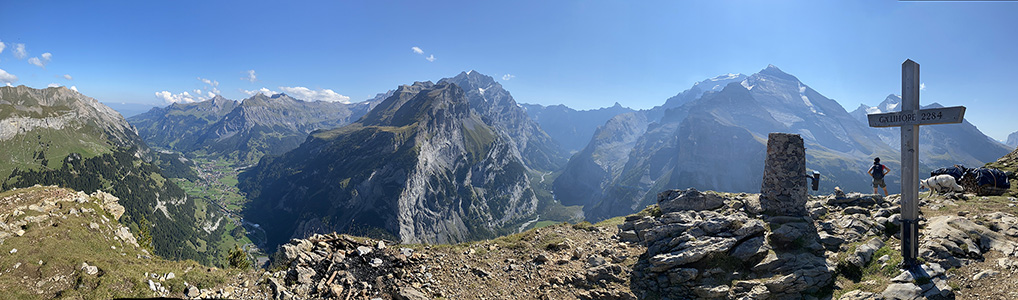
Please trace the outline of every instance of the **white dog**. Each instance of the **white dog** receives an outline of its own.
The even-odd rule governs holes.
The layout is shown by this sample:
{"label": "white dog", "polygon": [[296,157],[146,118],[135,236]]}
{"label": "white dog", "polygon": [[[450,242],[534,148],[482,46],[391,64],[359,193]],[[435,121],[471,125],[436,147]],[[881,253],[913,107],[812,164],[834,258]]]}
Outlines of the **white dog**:
{"label": "white dog", "polygon": [[961,186],[957,184],[956,180],[950,175],[942,174],[920,181],[921,188],[929,189],[934,192],[940,193],[949,192],[961,192],[964,190]]}

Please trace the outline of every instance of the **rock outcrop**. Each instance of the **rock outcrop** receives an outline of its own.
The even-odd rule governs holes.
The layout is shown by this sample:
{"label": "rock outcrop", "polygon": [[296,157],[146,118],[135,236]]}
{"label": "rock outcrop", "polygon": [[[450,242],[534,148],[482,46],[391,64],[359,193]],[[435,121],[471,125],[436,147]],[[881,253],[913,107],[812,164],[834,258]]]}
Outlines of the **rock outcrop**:
{"label": "rock outcrop", "polygon": [[823,257],[823,249],[812,220],[807,217],[764,217],[746,211],[748,197],[725,195],[691,189],[683,191],[670,191],[660,194],[660,216],[632,216],[620,227],[622,239],[646,245],[647,252],[634,267],[632,286],[639,297],[654,294],[671,299],[702,298],[735,298],[758,299],[770,297],[782,298],[805,293],[817,293],[823,288],[830,285],[834,279],[835,265]]}
{"label": "rock outcrop", "polygon": [[384,241],[335,234],[315,235],[307,239],[294,239],[278,248],[272,264],[277,271],[268,273],[265,282],[274,299],[463,299],[636,299],[629,287],[632,259],[646,248],[617,242],[613,237],[618,228],[593,225],[569,225],[564,224],[532,230],[511,236],[474,243],[448,246],[402,245]]}

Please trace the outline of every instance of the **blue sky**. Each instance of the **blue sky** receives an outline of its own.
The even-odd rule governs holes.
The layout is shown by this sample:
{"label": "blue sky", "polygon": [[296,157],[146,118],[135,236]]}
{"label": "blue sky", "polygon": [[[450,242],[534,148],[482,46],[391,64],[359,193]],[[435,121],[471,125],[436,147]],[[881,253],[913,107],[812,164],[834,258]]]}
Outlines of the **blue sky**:
{"label": "blue sky", "polygon": [[[1018,2],[874,1],[409,1],[248,2],[220,1],[6,1],[0,5],[0,82],[43,88],[50,84],[71,86],[102,101],[167,105],[166,100],[200,99],[212,91],[231,99],[242,99],[261,88],[340,101],[360,101],[403,84],[452,76],[473,69],[496,78],[522,103],[562,104],[582,110],[619,104],[634,108],[648,108],[706,78],[726,73],[752,74],[772,63],[852,111],[861,103],[875,105],[891,93],[900,93],[900,63],[909,57],[921,64],[922,104],[967,105],[967,119],[993,138],[1002,139],[1018,129],[1014,74],[1018,67]],[[24,57],[20,58],[19,44],[24,44]]]}

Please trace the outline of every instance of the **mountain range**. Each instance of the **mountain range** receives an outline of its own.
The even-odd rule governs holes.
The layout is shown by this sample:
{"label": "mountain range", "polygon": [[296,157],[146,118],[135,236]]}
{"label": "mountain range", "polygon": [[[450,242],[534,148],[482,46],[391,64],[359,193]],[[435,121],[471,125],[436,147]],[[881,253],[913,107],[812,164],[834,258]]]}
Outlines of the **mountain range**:
{"label": "mountain range", "polygon": [[[871,128],[859,118],[859,110],[850,114],[837,102],[824,96],[796,78],[772,65],[753,75],[728,74],[703,81],[669,99],[662,105],[651,109],[618,115],[598,128],[587,147],[574,155],[554,183],[555,197],[566,205],[583,205],[588,219],[598,220],[636,211],[656,201],[656,192],[670,188],[692,188],[736,192],[757,192],[760,188],[767,133],[772,132],[800,133],[807,144],[807,169],[821,172],[823,191],[830,192],[837,186],[850,191],[870,191],[870,180],[866,172],[873,158],[878,157],[893,170],[899,170],[897,145],[886,130]],[[922,159],[921,171],[956,164],[979,165],[1007,153],[1006,149],[967,123],[923,131],[921,138]],[[886,179],[893,194],[899,187],[900,177],[893,171]],[[886,100],[885,107],[894,105]],[[959,145],[979,145],[970,148]]]}
{"label": "mountain range", "polygon": [[[619,106],[581,112],[564,106],[521,105],[493,78],[472,70],[433,82],[419,82],[382,93],[368,101],[350,104],[302,101],[283,94],[259,94],[238,102],[218,96],[202,102],[170,105],[125,120],[97,101],[66,89],[4,88],[2,136],[11,164],[0,166],[8,187],[73,181],[88,189],[119,189],[107,174],[95,182],[83,180],[77,162],[117,161],[113,173],[137,177],[135,184],[156,187],[151,189],[121,187],[116,195],[127,201],[128,213],[124,223],[142,229],[142,223],[201,222],[202,216],[180,217],[194,206],[165,175],[163,169],[178,171],[187,167],[161,163],[176,160],[149,152],[146,143],[190,155],[209,156],[253,167],[239,176],[239,186],[249,199],[244,216],[266,228],[271,245],[313,233],[336,230],[414,242],[450,243],[492,237],[519,230],[537,220],[549,220],[549,212],[569,216],[568,207],[581,208],[588,219],[598,220],[637,211],[656,200],[656,192],[677,187],[752,193],[760,188],[767,133],[786,132],[801,134],[807,144],[807,167],[822,173],[822,190],[869,191],[869,179],[865,172],[873,157],[880,157],[893,170],[899,170],[895,130],[871,128],[864,123],[865,113],[892,111],[901,100],[892,95],[876,107],[863,106],[851,112],[773,65],[751,75],[728,74],[701,81],[650,109],[638,111]],[[923,127],[921,142],[922,170],[957,164],[976,166],[1007,153],[1007,148],[966,123]],[[194,225],[173,225],[189,232],[166,234],[201,238]],[[175,256],[201,256],[183,248],[177,247]],[[887,179],[894,193],[898,179],[894,172]],[[133,205],[132,193],[148,193],[143,198]],[[126,167],[128,161],[141,166],[141,171]]]}
{"label": "mountain range", "polygon": [[539,104],[520,104],[526,111],[528,116],[538,123],[543,130],[556,141],[565,152],[571,154],[580,150],[587,144],[594,133],[595,129],[617,115],[635,111],[616,102],[615,105],[610,107],[588,110],[576,110],[563,105],[544,106]]}
{"label": "mountain range", "polygon": [[[760,189],[767,133],[784,132],[802,134],[807,146],[807,168],[821,172],[823,191],[830,192],[837,186],[850,191],[870,191],[867,168],[874,157],[879,157],[893,170],[900,170],[894,129],[869,128],[863,119],[866,113],[894,110],[893,96],[876,108],[862,107],[849,114],[841,105],[773,65],[751,75],[727,74],[701,81],[650,109],[637,111],[619,106],[581,112],[562,106],[521,105],[493,78],[472,70],[434,83],[417,83],[378,95],[375,100],[339,107],[332,119],[306,113],[311,104],[282,95],[252,97],[238,104],[219,98],[200,103],[173,106],[131,118],[147,141],[187,153],[215,154],[254,164],[264,154],[266,162],[241,175],[241,186],[253,201],[248,211],[253,220],[274,224],[276,242],[329,229],[361,233],[370,231],[404,241],[454,242],[486,237],[504,231],[522,218],[541,217],[532,209],[516,211],[482,226],[462,220],[499,214],[498,209],[476,209],[484,202],[517,203],[522,199],[494,200],[477,195],[488,188],[455,173],[476,167],[478,154],[501,148],[505,157],[519,157],[520,172],[495,171],[494,176],[528,193],[551,196],[562,205],[582,207],[588,219],[597,220],[637,211],[654,201],[657,191],[676,187],[751,193]],[[921,171],[956,164],[977,165],[1003,155],[1007,151],[966,122],[955,126],[930,126],[921,136]],[[448,115],[409,114],[408,108],[428,106],[417,102],[459,103],[462,99],[471,114],[448,118],[481,130],[440,130],[429,126]],[[439,199],[475,199],[466,208],[439,210],[425,206]],[[446,92],[440,101],[418,95],[433,89],[462,91],[462,95]],[[445,142],[451,151],[420,153],[421,146]],[[430,225],[412,225],[407,211],[430,211],[419,221]],[[425,181],[424,196],[400,191]],[[888,177],[891,193],[897,190],[900,178],[894,172]],[[553,182],[534,187],[530,179],[538,176]],[[287,222],[267,213],[284,210]],[[418,167],[418,161],[443,161]]]}
{"label": "mountain range", "polygon": [[263,155],[279,155],[295,148],[314,130],[332,128],[347,124],[363,115],[377,102],[367,101],[351,104],[332,102],[298,100],[284,94],[266,95],[260,93],[239,102],[218,96],[201,102],[189,103],[176,103],[164,108],[156,108],[128,119],[136,127],[140,136],[154,146],[166,148],[185,153],[193,153],[222,158],[242,164],[255,164]]}
{"label": "mountain range", "polygon": [[[256,166],[240,176],[240,187],[253,200],[244,215],[268,230],[271,244],[279,244],[293,237],[303,237],[312,233],[338,231],[389,238],[405,242],[448,243],[496,236],[513,232],[514,226],[533,216],[537,208],[538,200],[531,186],[525,153],[531,153],[531,164],[551,163],[541,152],[547,137],[523,115],[516,111],[493,109],[493,106],[473,105],[481,96],[481,101],[513,101],[496,86],[488,85],[488,91],[471,93],[477,78],[464,73],[451,80],[443,80],[438,83],[422,82],[401,86],[390,96],[356,122],[336,129],[316,131],[298,148],[278,157],[267,156]],[[508,128],[522,130],[537,129],[530,136],[519,134],[511,136],[504,131]],[[457,81],[472,88],[462,88]]]}
{"label": "mountain range", "polygon": [[[936,168],[951,166],[957,164],[968,166],[981,166],[987,162],[991,162],[1012,150],[1007,146],[987,136],[966,120],[959,124],[943,124],[931,126],[920,126],[919,158],[921,163]],[[866,114],[901,111],[901,96],[891,94],[875,107],[861,105],[850,114],[862,123],[867,123]],[[896,128],[873,128],[885,143],[896,149],[900,146],[900,131]],[[938,103],[921,106],[923,109],[944,107]]]}

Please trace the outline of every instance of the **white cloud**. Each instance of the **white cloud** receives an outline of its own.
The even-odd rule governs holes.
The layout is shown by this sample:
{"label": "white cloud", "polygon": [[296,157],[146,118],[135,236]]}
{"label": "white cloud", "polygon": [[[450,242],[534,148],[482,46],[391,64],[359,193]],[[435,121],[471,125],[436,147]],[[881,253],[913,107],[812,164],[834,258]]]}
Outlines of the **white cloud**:
{"label": "white cloud", "polygon": [[244,90],[242,89],[241,91],[249,95],[253,96],[259,93],[269,96],[274,95],[279,93],[274,91],[273,91],[263,87],[263,88],[256,90]]}
{"label": "white cloud", "polygon": [[42,59],[41,60],[37,57],[33,57],[28,60],[29,63],[40,67],[45,68],[45,65],[51,60],[52,56],[52,54],[47,52],[41,55]]}
{"label": "white cloud", "polygon": [[322,89],[314,90],[304,87],[278,87],[284,92],[296,98],[311,101],[317,100],[320,101],[333,102],[350,103],[350,97],[339,94],[330,89]]}
{"label": "white cloud", "polygon": [[178,94],[174,94],[168,91],[162,91],[160,92],[156,92],[155,95],[167,103],[189,103],[196,102],[195,98],[188,93],[189,92],[185,92]]}
{"label": "white cloud", "polygon": [[67,74],[63,75],[62,77],[68,80],[73,80],[73,77],[71,75]]}
{"label": "white cloud", "polygon": [[253,82],[257,81],[257,76],[255,70],[247,70],[248,76],[244,78],[240,78],[243,80],[249,81],[253,83]]}
{"label": "white cloud", "polygon": [[507,81],[512,79],[517,76],[509,74],[508,74],[506,74],[502,76],[502,79],[506,81]]}
{"label": "white cloud", "polygon": [[[215,94],[219,94],[222,92],[218,89],[219,83],[219,82],[215,80],[206,79],[206,78],[197,77],[197,79],[207,85],[206,90],[210,91]],[[196,93],[200,96],[201,93]]]}
{"label": "white cloud", "polygon": [[14,82],[18,81],[18,77],[14,75],[9,73],[2,69],[0,69],[0,82],[4,82],[5,83],[9,86]]}
{"label": "white cloud", "polygon": [[28,63],[44,68],[45,68],[45,63],[40,60],[40,59],[36,57],[33,57],[28,59]]}
{"label": "white cloud", "polygon": [[70,89],[76,92],[78,92],[78,88],[77,90],[76,86],[71,86]]}
{"label": "white cloud", "polygon": [[51,83],[46,86],[48,87],[59,87],[60,85],[56,83]]}
{"label": "white cloud", "polygon": [[430,62],[436,61],[435,60],[435,59],[434,55],[431,55],[425,59],[428,60]]}
{"label": "white cloud", "polygon": [[203,83],[205,87],[202,90],[201,88],[192,90],[193,95],[187,91],[177,94],[167,91],[155,92],[157,98],[161,99],[167,103],[188,103],[204,101],[214,97],[218,94],[220,94],[220,90],[218,89],[219,81],[198,77],[196,78]]}
{"label": "white cloud", "polygon": [[6,44],[2,42],[0,42],[0,52],[1,54],[6,47]]}
{"label": "white cloud", "polygon": [[22,59],[27,58],[28,54],[23,43],[18,43],[20,44],[15,44],[14,51],[14,56],[18,59]]}
{"label": "white cloud", "polygon": [[422,49],[418,47],[415,46],[411,48],[414,53],[418,54],[422,54],[424,53]]}
{"label": "white cloud", "polygon": [[924,91],[926,88],[925,83],[921,83],[920,86],[920,91]]}

